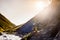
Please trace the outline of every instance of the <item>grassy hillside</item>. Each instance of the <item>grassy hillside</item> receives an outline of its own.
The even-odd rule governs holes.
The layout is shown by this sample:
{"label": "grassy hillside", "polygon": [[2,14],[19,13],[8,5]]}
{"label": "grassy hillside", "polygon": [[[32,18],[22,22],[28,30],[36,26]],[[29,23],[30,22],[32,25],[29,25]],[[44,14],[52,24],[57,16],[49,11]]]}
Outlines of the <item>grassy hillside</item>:
{"label": "grassy hillside", "polygon": [[6,31],[4,32],[8,31],[7,32],[15,30],[13,29],[16,28],[16,25],[15,25],[6,18],[0,13],[0,32]]}

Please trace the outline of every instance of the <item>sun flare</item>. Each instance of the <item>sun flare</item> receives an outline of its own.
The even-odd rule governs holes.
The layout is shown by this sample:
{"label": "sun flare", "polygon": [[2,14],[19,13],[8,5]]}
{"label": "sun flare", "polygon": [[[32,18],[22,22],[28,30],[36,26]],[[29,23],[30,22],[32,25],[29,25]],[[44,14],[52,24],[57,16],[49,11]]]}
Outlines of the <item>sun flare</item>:
{"label": "sun flare", "polygon": [[43,1],[39,1],[35,3],[35,6],[36,8],[41,10],[48,6],[50,3],[50,1],[47,2],[47,3]]}

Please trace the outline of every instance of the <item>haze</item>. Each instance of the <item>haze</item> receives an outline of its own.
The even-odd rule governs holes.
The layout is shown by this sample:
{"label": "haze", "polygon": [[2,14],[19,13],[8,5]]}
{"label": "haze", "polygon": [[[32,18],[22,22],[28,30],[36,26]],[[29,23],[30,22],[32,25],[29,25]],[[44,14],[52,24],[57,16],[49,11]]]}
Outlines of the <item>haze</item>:
{"label": "haze", "polygon": [[[13,23],[17,25],[22,24],[26,22],[36,15],[38,13],[43,10],[43,9],[49,5],[49,0],[0,0],[0,13],[1,13],[8,19]],[[41,1],[42,4],[40,4]],[[39,7],[39,5],[40,5],[40,6]]]}

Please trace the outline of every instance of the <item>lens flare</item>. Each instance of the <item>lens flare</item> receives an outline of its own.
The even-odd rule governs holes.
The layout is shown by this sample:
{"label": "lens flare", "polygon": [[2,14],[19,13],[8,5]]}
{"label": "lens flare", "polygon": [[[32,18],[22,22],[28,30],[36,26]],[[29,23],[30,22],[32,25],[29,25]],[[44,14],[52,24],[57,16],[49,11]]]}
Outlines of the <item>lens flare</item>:
{"label": "lens flare", "polygon": [[50,4],[50,1],[46,2],[42,1],[39,1],[35,2],[35,8],[40,9],[38,10],[42,10]]}

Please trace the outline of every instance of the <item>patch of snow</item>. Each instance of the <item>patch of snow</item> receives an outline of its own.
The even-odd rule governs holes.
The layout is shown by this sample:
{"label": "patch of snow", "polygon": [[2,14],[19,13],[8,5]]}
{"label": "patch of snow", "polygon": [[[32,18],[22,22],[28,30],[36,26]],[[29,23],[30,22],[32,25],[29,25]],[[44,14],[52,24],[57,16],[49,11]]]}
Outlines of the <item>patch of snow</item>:
{"label": "patch of snow", "polygon": [[4,34],[0,36],[0,40],[21,40],[21,37],[13,35],[14,34],[9,34],[1,33]]}

